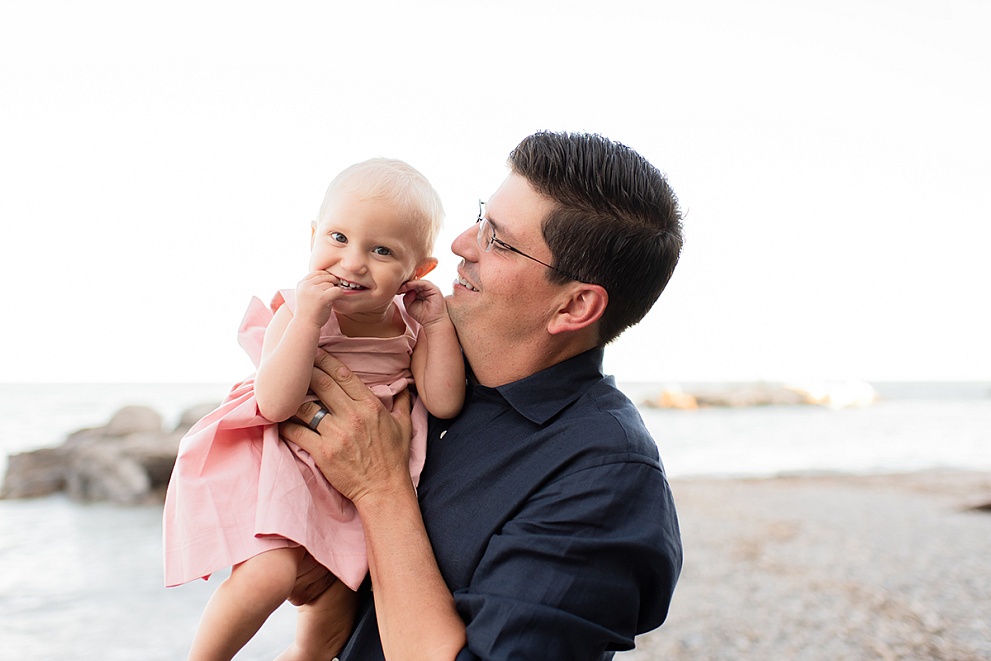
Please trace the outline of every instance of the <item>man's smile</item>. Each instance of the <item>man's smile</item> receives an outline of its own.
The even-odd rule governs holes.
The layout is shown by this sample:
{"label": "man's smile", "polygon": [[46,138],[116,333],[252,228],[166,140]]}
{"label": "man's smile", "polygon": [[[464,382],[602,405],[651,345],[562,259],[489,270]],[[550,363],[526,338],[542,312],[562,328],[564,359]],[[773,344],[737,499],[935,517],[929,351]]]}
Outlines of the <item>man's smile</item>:
{"label": "man's smile", "polygon": [[459,284],[471,291],[477,292],[481,291],[477,288],[467,280],[459,273],[455,282],[457,284]]}

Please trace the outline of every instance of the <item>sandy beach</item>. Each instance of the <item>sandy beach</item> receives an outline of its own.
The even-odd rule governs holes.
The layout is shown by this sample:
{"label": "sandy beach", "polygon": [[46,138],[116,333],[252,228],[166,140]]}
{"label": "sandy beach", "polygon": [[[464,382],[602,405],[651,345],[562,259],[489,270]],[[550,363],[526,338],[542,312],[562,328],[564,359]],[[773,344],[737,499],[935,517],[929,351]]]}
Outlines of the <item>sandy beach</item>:
{"label": "sandy beach", "polygon": [[667,623],[638,640],[637,650],[617,655],[622,661],[675,660],[932,660],[958,661],[991,660],[991,512],[977,508],[991,502],[991,473],[929,472],[903,475],[796,477],[747,480],[676,480],[672,483],[681,518],[686,560]]}

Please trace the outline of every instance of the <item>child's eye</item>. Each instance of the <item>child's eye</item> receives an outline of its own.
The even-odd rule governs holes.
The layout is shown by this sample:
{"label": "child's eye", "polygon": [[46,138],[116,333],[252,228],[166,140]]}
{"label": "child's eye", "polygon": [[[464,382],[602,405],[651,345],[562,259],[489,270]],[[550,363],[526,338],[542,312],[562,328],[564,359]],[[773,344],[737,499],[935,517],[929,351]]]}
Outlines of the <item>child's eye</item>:
{"label": "child's eye", "polygon": [[383,256],[388,256],[393,254],[392,250],[388,248],[382,246],[378,246],[373,249],[373,253]]}
{"label": "child's eye", "polygon": [[347,243],[348,239],[345,235],[339,232],[331,232],[330,237],[335,241],[341,243]]}

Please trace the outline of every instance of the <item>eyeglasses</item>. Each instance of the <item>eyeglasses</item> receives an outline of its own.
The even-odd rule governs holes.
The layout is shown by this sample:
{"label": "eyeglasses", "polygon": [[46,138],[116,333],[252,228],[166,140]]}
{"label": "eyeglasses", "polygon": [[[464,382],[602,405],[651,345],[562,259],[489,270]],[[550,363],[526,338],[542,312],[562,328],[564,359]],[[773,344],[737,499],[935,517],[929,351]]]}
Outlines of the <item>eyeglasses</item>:
{"label": "eyeglasses", "polygon": [[489,219],[484,216],[484,202],[479,199],[479,214],[476,222],[478,227],[477,240],[478,247],[484,252],[491,252],[494,244],[498,244],[502,248],[522,256],[557,272],[572,280],[582,282],[581,279],[567,272],[561,270],[534,257],[525,253],[509,244],[496,237],[496,232]]}

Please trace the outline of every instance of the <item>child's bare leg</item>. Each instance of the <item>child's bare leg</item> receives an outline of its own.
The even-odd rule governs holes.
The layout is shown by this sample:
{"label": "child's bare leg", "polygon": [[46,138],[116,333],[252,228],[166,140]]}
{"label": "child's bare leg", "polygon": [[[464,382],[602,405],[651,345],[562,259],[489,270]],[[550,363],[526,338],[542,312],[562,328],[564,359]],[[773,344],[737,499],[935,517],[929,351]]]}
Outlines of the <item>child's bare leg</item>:
{"label": "child's bare leg", "polygon": [[351,632],[355,620],[357,601],[357,594],[340,581],[335,581],[320,597],[298,609],[296,635],[294,643],[279,656],[275,661],[307,661],[317,659],[331,659],[339,653]]}
{"label": "child's bare leg", "polygon": [[295,582],[298,564],[305,550],[298,547],[276,549],[262,553],[234,566],[230,576],[218,588],[208,603],[197,630],[189,657],[189,661],[228,661],[248,642],[274,610],[287,599]]}

